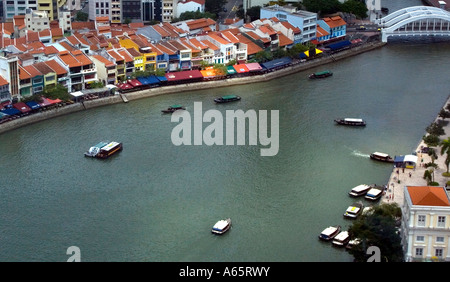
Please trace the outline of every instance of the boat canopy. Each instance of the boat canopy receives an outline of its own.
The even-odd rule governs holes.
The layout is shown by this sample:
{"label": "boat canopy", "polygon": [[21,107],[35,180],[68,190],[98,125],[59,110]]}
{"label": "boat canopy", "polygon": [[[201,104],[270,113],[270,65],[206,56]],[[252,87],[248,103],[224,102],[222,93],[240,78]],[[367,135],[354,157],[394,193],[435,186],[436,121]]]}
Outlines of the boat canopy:
{"label": "boat canopy", "polygon": [[382,191],[379,189],[372,188],[372,189],[368,191],[367,196],[372,197],[374,197],[381,193]]}
{"label": "boat canopy", "polygon": [[110,143],[103,147],[101,149],[105,151],[109,151],[118,145],[120,144],[117,142],[110,142]]}
{"label": "boat canopy", "polygon": [[181,108],[182,106],[183,105],[176,104],[175,105],[171,105],[170,108]]}
{"label": "boat canopy", "polygon": [[[344,120],[348,122],[363,122],[363,121],[362,119],[354,118],[345,118]],[[318,74],[317,72],[316,75]]]}
{"label": "boat canopy", "polygon": [[228,224],[229,223],[225,220],[221,220],[217,222],[213,227],[214,230],[216,230],[220,231],[224,229]]}
{"label": "boat canopy", "polygon": [[93,146],[94,147],[101,148],[109,144],[105,142],[101,142]]}
{"label": "boat canopy", "polygon": [[316,75],[322,75],[326,74],[331,73],[330,71],[326,70],[327,71],[323,71],[314,73]]}
{"label": "boat canopy", "polygon": [[413,155],[405,155],[404,160],[404,162],[416,163],[418,158],[417,156]]}
{"label": "boat canopy", "polygon": [[222,99],[230,99],[237,98],[237,96],[235,95],[225,95],[227,96],[222,96]]}
{"label": "boat canopy", "polygon": [[328,236],[329,236],[335,232],[336,231],[336,227],[331,226],[322,231],[322,234]]}
{"label": "boat canopy", "polygon": [[357,213],[360,209],[360,207],[355,206],[351,206],[347,208],[346,212],[353,213]]}
{"label": "boat canopy", "polygon": [[369,188],[371,186],[364,184],[360,184],[362,185],[359,185],[353,188],[352,191],[353,191],[357,192],[362,191]]}
{"label": "boat canopy", "polygon": [[337,241],[342,241],[348,238],[349,236],[348,231],[343,231],[339,233],[334,239]]}

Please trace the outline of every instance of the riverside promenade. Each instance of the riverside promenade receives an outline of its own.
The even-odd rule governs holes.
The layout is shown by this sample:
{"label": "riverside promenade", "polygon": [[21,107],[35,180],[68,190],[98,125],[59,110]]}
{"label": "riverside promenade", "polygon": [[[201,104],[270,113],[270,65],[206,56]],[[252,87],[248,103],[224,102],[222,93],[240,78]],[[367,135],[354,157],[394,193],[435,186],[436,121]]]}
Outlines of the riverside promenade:
{"label": "riverside promenade", "polygon": [[[388,188],[385,195],[383,196],[382,201],[386,203],[397,203],[401,208],[404,203],[404,186],[427,186],[427,181],[423,178],[426,168],[422,165],[431,162],[431,157],[426,153],[420,153],[422,147],[427,147],[427,146],[422,139],[418,145],[415,151],[418,157],[417,164],[415,169],[400,169],[394,167],[387,184]],[[438,157],[435,162],[438,166],[434,173],[434,181],[440,184],[438,186],[445,186],[448,180],[450,182],[450,177],[446,177],[441,174],[447,170],[445,163],[444,163],[446,156],[440,154],[441,150],[441,146],[436,146],[435,150]],[[444,126],[445,134],[439,137],[441,141],[450,137],[450,122],[446,122]],[[442,107],[445,108],[450,102],[450,96]],[[438,115],[434,121],[441,119]],[[424,128],[424,130],[424,136],[426,133]],[[399,179],[401,183],[397,183]]]}
{"label": "riverside promenade", "polygon": [[375,41],[367,43],[342,51],[332,54],[326,54],[321,57],[312,59],[305,62],[297,60],[292,65],[279,70],[259,75],[226,79],[165,86],[153,88],[96,99],[68,105],[43,112],[36,113],[0,124],[0,134],[17,128],[59,116],[98,107],[121,103],[139,99],[162,95],[192,91],[203,89],[209,89],[262,82],[293,74],[302,71],[319,66],[331,63],[383,47],[387,43]]}

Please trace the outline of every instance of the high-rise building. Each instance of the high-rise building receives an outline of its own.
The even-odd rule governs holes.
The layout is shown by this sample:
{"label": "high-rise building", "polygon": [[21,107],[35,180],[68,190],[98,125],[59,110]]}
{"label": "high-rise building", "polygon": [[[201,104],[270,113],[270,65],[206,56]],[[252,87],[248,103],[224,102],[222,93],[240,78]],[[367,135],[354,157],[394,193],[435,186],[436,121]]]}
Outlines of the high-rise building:
{"label": "high-rise building", "polygon": [[31,9],[35,11],[45,11],[49,16],[50,20],[58,20],[59,9],[66,3],[66,0],[5,0],[2,1],[3,11],[4,20],[9,21],[16,15],[25,15],[27,9]]}

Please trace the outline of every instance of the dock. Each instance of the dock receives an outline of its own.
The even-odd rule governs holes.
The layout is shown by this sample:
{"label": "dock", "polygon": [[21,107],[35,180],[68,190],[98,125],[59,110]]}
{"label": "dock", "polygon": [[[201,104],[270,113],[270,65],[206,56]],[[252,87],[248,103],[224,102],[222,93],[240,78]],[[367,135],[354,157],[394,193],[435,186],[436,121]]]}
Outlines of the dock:
{"label": "dock", "polygon": [[120,94],[120,96],[124,103],[128,103],[128,99],[127,98],[124,94]]}
{"label": "dock", "polygon": [[[431,162],[431,157],[426,153],[421,153],[421,148],[427,146],[422,139],[418,145],[415,151],[417,154],[418,159],[415,169],[410,169],[394,168],[389,178],[387,185],[388,188],[385,195],[383,195],[382,200],[384,202],[389,203],[396,202],[401,208],[404,203],[404,186],[427,186],[427,181],[423,178],[426,168],[422,165]],[[445,155],[440,155],[440,146],[435,148],[438,157],[434,162],[439,166],[434,172],[434,181],[438,183],[440,187],[445,187],[447,182],[450,181],[450,177],[446,177],[441,174],[446,171]],[[450,137],[450,122],[447,120],[444,126],[445,134],[439,137],[441,141]],[[445,108],[450,102],[450,96],[442,107]],[[434,121],[438,121],[440,118],[438,115]]]}

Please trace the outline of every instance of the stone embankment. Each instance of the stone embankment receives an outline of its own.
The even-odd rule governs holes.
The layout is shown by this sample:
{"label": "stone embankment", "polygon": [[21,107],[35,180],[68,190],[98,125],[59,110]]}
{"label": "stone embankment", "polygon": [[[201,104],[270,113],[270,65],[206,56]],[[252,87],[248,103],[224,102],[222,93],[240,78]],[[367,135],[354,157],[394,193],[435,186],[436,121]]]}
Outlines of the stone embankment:
{"label": "stone embankment", "polygon": [[203,89],[207,89],[254,83],[271,80],[322,65],[330,63],[350,57],[382,47],[387,43],[380,42],[371,42],[346,50],[304,62],[298,62],[288,67],[261,75],[234,78],[218,80],[192,83],[152,88],[125,94],[112,96],[91,100],[55,108],[26,116],[7,122],[0,124],[0,133],[48,119],[75,112],[113,104],[161,95]]}

